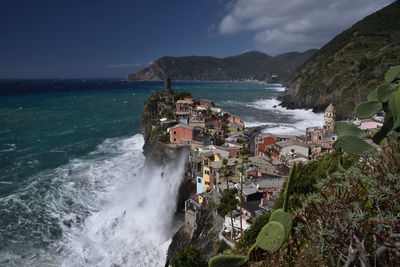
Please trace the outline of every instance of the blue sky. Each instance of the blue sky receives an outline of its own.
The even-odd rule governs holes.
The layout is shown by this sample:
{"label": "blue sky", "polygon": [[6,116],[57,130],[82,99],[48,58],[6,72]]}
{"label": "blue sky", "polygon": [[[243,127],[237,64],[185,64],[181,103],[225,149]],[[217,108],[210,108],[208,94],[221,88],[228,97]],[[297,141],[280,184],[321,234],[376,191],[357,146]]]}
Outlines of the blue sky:
{"label": "blue sky", "polygon": [[361,18],[394,1],[388,0],[339,0],[335,1],[319,0],[234,0],[176,0],[164,1],[149,0],[145,1],[111,0],[42,0],[38,1],[26,0],[0,0],[0,78],[98,78],[123,77],[127,74],[139,70],[158,58],[164,56],[206,55],[220,57],[232,56],[251,50],[258,50],[273,55],[290,51],[302,51],[312,48],[318,48]]}

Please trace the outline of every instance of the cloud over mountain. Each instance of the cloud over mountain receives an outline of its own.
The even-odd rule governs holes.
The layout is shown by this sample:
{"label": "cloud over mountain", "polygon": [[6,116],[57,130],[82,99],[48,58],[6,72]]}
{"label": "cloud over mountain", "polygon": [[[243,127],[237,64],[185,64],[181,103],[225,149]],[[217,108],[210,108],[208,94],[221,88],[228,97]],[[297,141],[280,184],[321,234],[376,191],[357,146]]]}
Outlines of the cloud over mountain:
{"label": "cloud over mountain", "polygon": [[218,27],[219,33],[225,35],[235,34],[239,32],[248,31],[254,32],[254,48],[261,50],[274,55],[276,54],[294,50],[301,51],[311,48],[318,48],[327,42],[336,35],[364,17],[393,2],[393,0],[307,0],[236,0],[229,3],[227,8],[228,12],[223,18]]}

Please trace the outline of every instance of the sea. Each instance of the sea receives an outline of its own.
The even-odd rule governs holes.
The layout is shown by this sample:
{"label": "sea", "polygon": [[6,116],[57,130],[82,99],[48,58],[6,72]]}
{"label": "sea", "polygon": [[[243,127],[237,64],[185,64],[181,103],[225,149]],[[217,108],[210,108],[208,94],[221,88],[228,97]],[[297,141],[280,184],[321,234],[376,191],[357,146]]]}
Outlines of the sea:
{"label": "sea", "polygon": [[[167,249],[173,235],[180,225],[174,218],[178,188],[182,178],[185,159],[181,159],[167,166],[145,165],[142,149],[144,141],[140,131],[140,117],[144,102],[151,93],[162,91],[163,82],[130,81],[116,80],[0,80],[0,266],[164,266]],[[289,110],[280,106],[276,97],[286,89],[281,85],[250,82],[216,82],[172,81],[172,88],[176,91],[189,91],[195,98],[212,100],[219,107],[242,118],[246,127],[266,126],[263,132],[304,135],[306,127],[323,125],[323,114],[316,114],[309,110]]]}

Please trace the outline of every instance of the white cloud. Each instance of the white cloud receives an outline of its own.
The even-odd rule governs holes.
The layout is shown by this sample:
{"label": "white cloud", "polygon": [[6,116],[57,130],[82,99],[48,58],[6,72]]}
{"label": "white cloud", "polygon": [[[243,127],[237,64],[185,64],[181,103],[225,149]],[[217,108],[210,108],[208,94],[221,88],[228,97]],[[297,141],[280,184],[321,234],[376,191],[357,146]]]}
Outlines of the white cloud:
{"label": "white cloud", "polygon": [[318,48],[328,42],[336,35],[367,15],[372,13],[389,4],[395,0],[284,0],[236,0],[231,2],[227,13],[219,24],[218,29],[219,33],[225,35],[229,35],[244,31],[249,31],[254,32],[254,44],[256,48],[271,54],[276,54],[289,51],[300,51],[312,48]]}

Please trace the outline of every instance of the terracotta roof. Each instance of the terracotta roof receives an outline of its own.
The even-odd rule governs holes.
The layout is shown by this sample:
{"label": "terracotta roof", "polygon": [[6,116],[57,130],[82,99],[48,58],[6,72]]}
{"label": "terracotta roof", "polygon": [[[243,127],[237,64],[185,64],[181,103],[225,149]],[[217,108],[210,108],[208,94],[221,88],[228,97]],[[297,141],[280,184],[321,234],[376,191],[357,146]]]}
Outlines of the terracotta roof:
{"label": "terracotta roof", "polygon": [[265,139],[264,137],[263,143],[258,144],[258,151],[263,152],[264,152],[266,147],[274,144],[278,142],[275,138],[271,137],[266,137]]}

